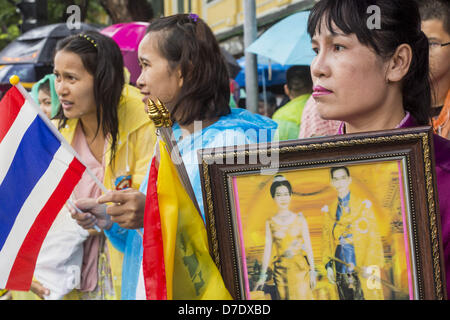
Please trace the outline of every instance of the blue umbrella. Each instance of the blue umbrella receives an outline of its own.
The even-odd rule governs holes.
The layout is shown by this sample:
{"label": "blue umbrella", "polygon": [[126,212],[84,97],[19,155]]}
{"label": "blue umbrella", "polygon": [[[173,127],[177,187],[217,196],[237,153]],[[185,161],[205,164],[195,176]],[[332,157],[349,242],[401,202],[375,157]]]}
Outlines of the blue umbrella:
{"label": "blue umbrella", "polygon": [[66,23],[59,23],[55,24],[47,25],[32,29],[24,33],[9,44],[4,49],[0,51],[0,64],[11,64],[40,63],[49,65],[53,63],[53,56],[57,41],[70,35],[81,33],[88,30],[97,30],[97,27],[82,23],[79,29],[69,29]]}
{"label": "blue umbrella", "polygon": [[309,11],[303,11],[291,15],[278,22],[267,30],[254,42],[245,50],[266,57],[283,65],[310,65],[315,55],[311,47],[311,40],[307,30],[307,22],[309,15]]}
{"label": "blue umbrella", "polygon": [[[290,66],[272,62],[268,59],[259,55],[257,58],[258,82],[259,86],[267,87],[275,85],[284,85],[286,82],[286,71]],[[245,87],[245,56],[237,60],[238,63],[242,70],[236,76],[235,80],[239,85],[241,87]]]}

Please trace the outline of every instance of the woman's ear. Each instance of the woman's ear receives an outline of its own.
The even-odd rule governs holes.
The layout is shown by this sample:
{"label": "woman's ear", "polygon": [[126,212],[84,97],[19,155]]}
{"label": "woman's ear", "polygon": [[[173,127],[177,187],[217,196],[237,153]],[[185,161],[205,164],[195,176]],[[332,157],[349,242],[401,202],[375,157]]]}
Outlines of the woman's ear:
{"label": "woman's ear", "polygon": [[179,88],[182,88],[183,84],[183,77],[180,66],[178,66],[177,69],[177,75],[179,80],[178,81]]}
{"label": "woman's ear", "polygon": [[394,54],[390,59],[387,70],[386,75],[386,83],[394,82],[398,82],[402,80],[408,72],[411,64],[412,58],[412,50],[409,44],[401,44],[396,50]]}
{"label": "woman's ear", "polygon": [[288,86],[286,83],[283,87],[284,88],[284,92],[288,97],[290,93],[289,90]]}

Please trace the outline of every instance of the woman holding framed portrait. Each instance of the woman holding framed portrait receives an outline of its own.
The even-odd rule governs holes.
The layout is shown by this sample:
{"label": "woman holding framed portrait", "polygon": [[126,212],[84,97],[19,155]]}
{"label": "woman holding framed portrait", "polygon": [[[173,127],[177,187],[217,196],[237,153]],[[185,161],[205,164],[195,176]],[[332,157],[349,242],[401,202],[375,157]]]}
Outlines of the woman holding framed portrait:
{"label": "woman holding framed portrait", "polygon": [[255,287],[256,290],[264,286],[271,257],[274,257],[272,264],[273,276],[277,291],[277,299],[286,300],[313,300],[313,290],[316,285],[316,276],[312,248],[307,221],[301,212],[297,213],[290,211],[289,206],[291,201],[292,191],[291,183],[282,175],[276,175],[270,188],[270,193],[278,208],[278,212],[271,218],[266,221],[266,233],[264,253],[260,278]]}
{"label": "woman holding framed portrait", "polygon": [[[314,87],[313,96],[316,102],[318,111],[323,119],[343,121],[339,130],[340,134],[413,127],[430,124],[431,88],[429,77],[429,44],[426,36],[421,30],[421,22],[417,3],[409,0],[320,0],[311,11],[308,23],[308,32],[312,39],[312,46],[317,55],[311,65],[311,70]],[[442,233],[447,275],[450,275],[450,142],[434,134],[435,163],[442,229]],[[447,276],[447,293],[450,288]]]}

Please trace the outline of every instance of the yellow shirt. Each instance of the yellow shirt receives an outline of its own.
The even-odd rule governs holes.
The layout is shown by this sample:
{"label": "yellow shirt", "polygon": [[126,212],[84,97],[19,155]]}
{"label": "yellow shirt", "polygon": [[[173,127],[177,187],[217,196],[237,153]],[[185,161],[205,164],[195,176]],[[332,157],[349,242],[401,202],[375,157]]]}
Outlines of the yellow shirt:
{"label": "yellow shirt", "polygon": [[[357,267],[363,267],[376,266],[381,270],[384,265],[384,255],[381,238],[381,233],[377,224],[375,209],[371,201],[366,198],[355,189],[351,189],[351,193],[348,212],[345,209],[338,223],[336,220],[336,212],[338,205],[338,200],[334,200],[330,207],[326,206],[321,210],[324,212],[324,229],[322,239],[323,260],[324,266],[330,261],[329,257],[333,257],[341,235],[348,233],[352,234],[353,244],[355,249],[356,263]],[[361,284],[365,299],[374,300],[383,299],[383,293],[381,289],[371,290],[367,287],[367,281],[361,280]]]}

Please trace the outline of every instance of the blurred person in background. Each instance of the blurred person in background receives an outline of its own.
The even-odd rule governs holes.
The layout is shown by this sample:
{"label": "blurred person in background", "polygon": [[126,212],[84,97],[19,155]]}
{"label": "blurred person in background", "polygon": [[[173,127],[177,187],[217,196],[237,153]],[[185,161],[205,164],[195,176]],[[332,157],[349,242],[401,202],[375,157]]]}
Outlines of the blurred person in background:
{"label": "blurred person in background", "polygon": [[311,95],[312,91],[312,83],[310,70],[309,66],[292,66],[287,70],[286,75],[287,82],[284,87],[285,94],[291,99],[288,103],[281,107],[273,114],[272,119],[278,123],[278,127],[275,139],[282,140],[297,139],[299,134],[299,129],[301,122],[302,113],[306,102]]}
{"label": "blurred person in background", "polygon": [[336,135],[340,126],[341,122],[333,120],[328,120],[321,118],[320,113],[318,112],[314,98],[311,96],[307,101],[303,110],[300,126],[298,139],[306,138]]}
{"label": "blurred person in background", "polygon": [[33,98],[39,105],[41,109],[47,116],[50,119],[54,118],[58,112],[60,107],[60,103],[55,89],[55,74],[48,74],[43,78],[33,85],[31,92]]}
{"label": "blurred person in background", "polygon": [[428,38],[429,42],[430,74],[432,81],[432,86],[434,93],[433,97],[432,112],[431,114],[434,128],[437,133],[445,138],[450,139],[450,2],[447,0],[426,0],[420,6],[420,11],[422,23],[422,30]]}
{"label": "blurred person in background", "polygon": [[260,93],[258,97],[259,97],[258,104],[258,114],[271,118],[273,114],[277,108],[277,103],[275,95],[271,92],[270,91],[266,91],[265,93],[265,97],[264,98],[264,93]]}

